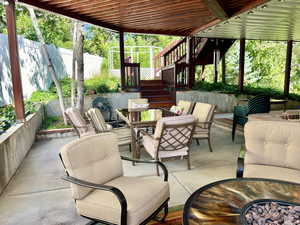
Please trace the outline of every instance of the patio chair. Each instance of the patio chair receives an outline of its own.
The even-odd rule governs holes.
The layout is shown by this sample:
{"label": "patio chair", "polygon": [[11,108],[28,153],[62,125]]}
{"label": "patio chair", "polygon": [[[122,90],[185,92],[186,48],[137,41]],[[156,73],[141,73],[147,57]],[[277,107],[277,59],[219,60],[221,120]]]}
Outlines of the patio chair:
{"label": "patio chair", "polygon": [[216,106],[212,104],[203,103],[197,102],[195,105],[192,115],[198,119],[198,122],[193,135],[193,140],[194,138],[199,146],[199,140],[201,140],[205,139],[208,141],[208,145],[210,150],[210,152],[212,152],[211,139],[211,128],[213,121],[214,115],[215,109],[216,111]]}
{"label": "patio chair", "polygon": [[140,98],[138,99],[128,99],[128,108],[130,109],[143,108],[147,108],[148,106],[148,99],[146,98]]}
{"label": "patio chair", "polygon": [[268,113],[270,110],[270,96],[260,94],[249,100],[249,101],[247,105],[239,105],[234,107],[233,117],[232,136],[232,141],[234,141],[235,136],[236,126],[239,125],[244,126],[248,120],[247,116],[250,114],[263,113]]}
{"label": "patio chair", "polygon": [[300,122],[272,121],[249,121],[245,126],[244,132],[245,138],[245,152],[241,152],[238,162],[237,177],[246,177],[269,178],[300,183],[300,163],[299,165],[300,157],[300,140],[299,136],[300,130]]}
{"label": "patio chair", "polygon": [[131,132],[130,128],[126,127],[117,128],[113,128],[110,124],[106,123],[101,112],[98,108],[90,108],[86,114],[94,128],[97,133],[110,132],[114,133],[116,134],[118,138],[118,142],[119,146],[129,145],[129,148],[131,152]]}
{"label": "patio chair", "polygon": [[179,107],[182,109],[182,114],[188,115],[186,114],[191,114],[194,107],[195,103],[194,103],[190,101],[186,101],[180,100],[177,105]]}
{"label": "patio chair", "polygon": [[[185,116],[167,117],[160,119],[157,123],[154,135],[151,135],[143,130],[139,130],[143,135],[143,145],[146,151],[153,159],[161,161],[168,158],[182,158],[187,157],[187,165],[190,170],[190,154],[189,147],[191,143],[192,137],[197,121],[194,116],[190,115]],[[157,175],[159,175],[159,169],[157,165]]]}
{"label": "patio chair", "polygon": [[71,107],[67,109],[66,110],[64,113],[67,119],[69,124],[73,126],[74,129],[79,138],[85,136],[93,135],[96,134],[96,133],[92,125],[86,122],[85,120],[78,109],[74,107]]}
{"label": "patio chair", "polygon": [[[60,152],[60,156],[67,175],[63,179],[71,183],[72,197],[74,198],[77,211],[80,215],[91,220],[91,224],[97,224],[98,221],[102,224],[109,224],[132,225],[145,224],[155,217],[160,211],[164,209],[164,215],[161,219],[162,222],[168,213],[168,203],[170,196],[168,178],[168,172],[165,166],[159,161],[147,161],[135,160],[124,157],[120,157],[117,142],[117,138],[115,134],[107,132],[83,138],[72,142],[64,146]],[[151,163],[156,164],[161,167],[164,172],[164,179],[153,177],[155,178],[130,177],[124,176],[121,159],[131,161],[138,163]]]}

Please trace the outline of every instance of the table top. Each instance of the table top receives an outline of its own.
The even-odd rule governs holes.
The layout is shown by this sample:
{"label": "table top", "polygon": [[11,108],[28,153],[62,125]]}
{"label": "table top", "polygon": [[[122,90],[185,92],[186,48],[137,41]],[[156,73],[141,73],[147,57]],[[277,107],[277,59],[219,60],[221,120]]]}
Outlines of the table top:
{"label": "table top", "polygon": [[184,208],[183,221],[183,225],[241,225],[240,215],[243,207],[250,202],[260,199],[269,199],[278,200],[300,204],[300,184],[276,180],[257,178],[241,178],[239,179],[228,179],[209,184],[199,189],[192,194],[187,201]]}
{"label": "table top", "polygon": [[130,125],[155,125],[158,120],[164,117],[174,116],[178,116],[178,115],[166,109],[160,108],[156,108],[136,109],[129,109],[125,108],[127,109],[118,109],[116,110],[119,116],[124,120]]}

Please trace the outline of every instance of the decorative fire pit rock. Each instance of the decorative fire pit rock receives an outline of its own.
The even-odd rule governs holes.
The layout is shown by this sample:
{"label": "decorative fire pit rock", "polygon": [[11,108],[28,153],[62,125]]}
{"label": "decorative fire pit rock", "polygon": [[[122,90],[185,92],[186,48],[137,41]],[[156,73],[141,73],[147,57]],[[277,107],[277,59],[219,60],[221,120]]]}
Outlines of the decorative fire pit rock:
{"label": "decorative fire pit rock", "polygon": [[290,202],[286,202],[277,200],[265,199],[260,199],[262,200],[257,200],[250,202],[243,207],[241,214],[241,221],[243,225],[296,225],[300,224],[300,206]]}

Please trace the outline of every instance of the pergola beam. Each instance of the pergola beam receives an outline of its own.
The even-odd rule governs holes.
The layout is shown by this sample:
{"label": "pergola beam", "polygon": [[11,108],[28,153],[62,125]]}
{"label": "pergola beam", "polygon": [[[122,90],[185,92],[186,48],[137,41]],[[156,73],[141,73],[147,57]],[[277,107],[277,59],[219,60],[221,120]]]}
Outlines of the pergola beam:
{"label": "pergola beam", "polygon": [[6,15],[7,23],[8,39],[9,49],[10,65],[12,80],[13,91],[15,110],[16,116],[16,120],[19,122],[23,122],[25,119],[25,114],[23,97],[22,82],[21,77],[19,60],[18,43],[17,35],[16,30],[16,22],[15,1],[13,0],[7,0],[8,4],[6,6]]}
{"label": "pergola beam", "polygon": [[223,19],[221,20],[228,18],[228,14],[227,13],[217,0],[204,0],[204,1],[206,5],[212,13],[213,15],[219,19]]}
{"label": "pergola beam", "polygon": [[285,73],[284,90],[284,95],[287,96],[289,95],[290,81],[291,66],[292,56],[293,42],[294,41],[291,40],[287,41],[287,47],[286,60]]}
{"label": "pergola beam", "polygon": [[238,81],[239,91],[242,92],[244,88],[244,76],[245,60],[245,42],[246,42],[244,38],[240,40],[240,50],[239,67],[239,79]]}

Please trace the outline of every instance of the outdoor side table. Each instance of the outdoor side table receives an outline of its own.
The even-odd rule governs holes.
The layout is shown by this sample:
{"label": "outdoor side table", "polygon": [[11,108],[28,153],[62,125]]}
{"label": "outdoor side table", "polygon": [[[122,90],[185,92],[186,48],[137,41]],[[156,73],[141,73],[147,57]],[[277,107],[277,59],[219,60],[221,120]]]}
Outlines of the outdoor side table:
{"label": "outdoor side table", "polygon": [[140,152],[139,143],[138,145],[136,141],[140,139],[139,132],[136,131],[137,128],[155,128],[156,124],[158,120],[164,117],[176,116],[178,115],[166,109],[161,108],[157,108],[135,109],[129,109],[125,108],[127,109],[117,109],[116,112],[120,119],[124,120],[131,129],[132,143],[131,141],[132,157],[135,158],[140,158]]}
{"label": "outdoor side table", "polygon": [[241,214],[246,206],[252,203],[251,202],[264,199],[277,200],[299,204],[300,204],[300,184],[277,180],[257,178],[241,178],[239,179],[228,179],[209,184],[199,189],[192,194],[187,201],[184,208],[183,219],[183,225],[195,225],[197,224],[202,225],[241,225]]}

